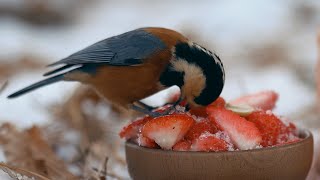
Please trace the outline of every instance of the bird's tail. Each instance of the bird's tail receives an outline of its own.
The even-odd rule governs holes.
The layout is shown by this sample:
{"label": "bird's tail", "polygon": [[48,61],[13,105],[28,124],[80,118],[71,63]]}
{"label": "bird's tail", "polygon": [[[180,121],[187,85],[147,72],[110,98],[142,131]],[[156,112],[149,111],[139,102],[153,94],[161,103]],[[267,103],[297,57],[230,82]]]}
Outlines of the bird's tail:
{"label": "bird's tail", "polygon": [[33,84],[18,91],[8,96],[8,98],[15,98],[31,91],[41,87],[47,85],[63,80],[64,76],[64,74],[61,74],[54,76],[43,80]]}

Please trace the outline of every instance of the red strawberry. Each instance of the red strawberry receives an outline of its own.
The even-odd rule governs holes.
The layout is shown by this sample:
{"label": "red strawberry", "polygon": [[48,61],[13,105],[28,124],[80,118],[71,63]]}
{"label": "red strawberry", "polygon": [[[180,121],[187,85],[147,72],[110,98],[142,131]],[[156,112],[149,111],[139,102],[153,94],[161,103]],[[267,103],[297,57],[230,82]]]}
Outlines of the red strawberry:
{"label": "red strawberry", "polygon": [[188,131],[193,125],[196,121],[191,117],[187,115],[183,114],[175,114],[173,115],[168,115],[160,117],[155,118],[147,122],[142,129],[142,135],[151,139],[155,141],[158,145],[164,149],[171,149],[174,144],[181,140]]}
{"label": "red strawberry", "polygon": [[274,146],[286,145],[296,143],[302,140],[298,137],[293,137],[293,138],[284,142],[282,142]]}
{"label": "red strawberry", "polygon": [[146,137],[145,137],[141,134],[139,134],[137,139],[136,140],[137,144],[140,146],[151,148],[157,148],[158,146],[154,141]]}
{"label": "red strawberry", "polygon": [[209,134],[204,134],[199,137],[193,141],[192,145],[191,146],[191,150],[196,151],[227,151],[228,147],[227,142],[214,136],[214,135],[207,133]]}
{"label": "red strawberry", "polygon": [[190,114],[200,117],[207,117],[206,108],[207,107],[192,107],[189,111]]}
{"label": "red strawberry", "polygon": [[254,108],[264,110],[272,110],[275,106],[275,104],[278,98],[278,94],[276,92],[272,91],[263,91],[256,93],[247,95],[240,97],[237,99],[230,101],[230,104],[235,105],[248,105]]}
{"label": "red strawberry", "polygon": [[279,118],[270,112],[257,111],[252,113],[246,117],[247,120],[254,123],[259,130],[262,136],[262,140],[261,145],[265,147],[267,146],[271,146],[276,145],[279,138],[280,134],[286,130],[286,126],[281,122]]}
{"label": "red strawberry", "polygon": [[209,119],[205,119],[199,122],[198,122],[193,126],[191,128],[187,133],[185,136],[185,139],[192,141],[197,138],[202,134],[206,132],[213,134],[217,132],[217,128]]}
{"label": "red strawberry", "polygon": [[[191,108],[189,112],[193,115],[195,115],[201,117],[206,117],[208,116],[206,111],[206,107],[195,107]],[[218,107],[225,107],[226,102],[225,101],[222,97],[218,97],[214,102],[207,106]]]}
{"label": "red strawberry", "polygon": [[176,151],[189,151],[191,146],[191,142],[186,140],[182,140],[178,142],[173,146],[173,150]]}
{"label": "red strawberry", "polygon": [[297,136],[298,135],[297,131],[297,127],[292,123],[285,119],[281,118],[281,121],[285,124],[286,128],[284,129],[283,129],[282,133],[293,134]]}
{"label": "red strawberry", "polygon": [[287,127],[287,131],[290,133],[296,134],[297,129],[295,125],[293,123],[289,122],[289,125]]}
{"label": "red strawberry", "polygon": [[152,119],[151,117],[147,116],[146,116],[142,118],[134,121],[130,124],[124,127],[119,134],[119,135],[121,138],[125,138],[126,140],[130,139],[137,138],[139,133],[140,133],[142,128],[145,123]]}
{"label": "red strawberry", "polygon": [[208,107],[207,110],[210,119],[216,123],[220,129],[226,132],[230,137],[233,143],[241,150],[245,150],[254,148],[260,144],[261,140],[262,140],[261,135],[258,129],[255,125],[254,123],[248,121],[242,117],[236,114],[229,110],[221,108],[218,108]]}
{"label": "red strawberry", "polygon": [[186,107],[187,103],[188,104],[186,100],[182,100],[179,104],[180,106],[185,107]]}
{"label": "red strawberry", "polygon": [[218,97],[214,102],[208,105],[209,106],[215,107],[219,107],[224,108],[226,104],[226,100],[225,102],[224,98],[220,97]]}
{"label": "red strawberry", "polygon": [[300,140],[300,137],[299,139],[297,130],[296,126],[293,123],[289,122],[288,123],[284,123],[285,127],[284,126],[281,130],[281,132],[278,138],[277,143],[282,144],[288,144],[296,142]]}

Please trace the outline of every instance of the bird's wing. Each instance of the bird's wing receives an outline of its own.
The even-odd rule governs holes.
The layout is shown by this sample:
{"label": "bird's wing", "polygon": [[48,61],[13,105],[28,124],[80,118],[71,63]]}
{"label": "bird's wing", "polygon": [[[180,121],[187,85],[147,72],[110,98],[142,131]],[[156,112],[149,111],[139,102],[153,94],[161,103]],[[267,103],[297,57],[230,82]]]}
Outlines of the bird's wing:
{"label": "bird's wing", "polygon": [[165,48],[165,44],[158,38],[152,34],[141,29],[137,29],[117,36],[111,37],[96,43],[84,49],[73,54],[66,58],[49,65],[52,66],[61,64],[70,65],[89,64],[93,64],[102,63],[115,66],[128,66],[137,65],[142,63],[143,59],[156,52]]}

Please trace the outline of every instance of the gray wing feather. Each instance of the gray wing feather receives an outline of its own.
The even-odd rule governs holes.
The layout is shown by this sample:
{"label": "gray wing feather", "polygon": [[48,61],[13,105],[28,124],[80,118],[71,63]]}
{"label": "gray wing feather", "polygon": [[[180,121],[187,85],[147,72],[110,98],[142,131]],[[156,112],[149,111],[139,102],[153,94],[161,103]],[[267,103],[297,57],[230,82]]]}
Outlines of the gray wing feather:
{"label": "gray wing feather", "polygon": [[126,33],[103,40],[92,45],[84,49],[73,54],[66,58],[54,63],[48,66],[61,64],[74,65],[80,64],[95,63],[103,63],[111,65],[115,65],[119,66],[124,65],[135,65],[143,63],[142,60],[147,57],[151,54],[166,47],[164,43],[160,39],[153,35],[147,32],[142,29],[137,29]]}

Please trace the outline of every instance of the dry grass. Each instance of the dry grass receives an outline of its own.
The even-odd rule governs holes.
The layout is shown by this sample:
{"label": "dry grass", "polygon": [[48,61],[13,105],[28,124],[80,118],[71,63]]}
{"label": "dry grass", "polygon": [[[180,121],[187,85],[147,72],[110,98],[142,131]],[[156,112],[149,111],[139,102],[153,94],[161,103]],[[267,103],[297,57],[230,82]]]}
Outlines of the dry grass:
{"label": "dry grass", "polygon": [[[48,113],[52,114],[53,121],[48,125],[40,127],[35,126],[31,128],[23,130],[17,130],[14,124],[6,123],[0,127],[0,144],[4,151],[7,162],[0,164],[0,168],[9,174],[10,177],[18,179],[22,177],[26,178],[45,179],[86,179],[101,180],[111,176],[114,179],[124,179],[127,177],[114,171],[115,168],[120,167],[126,173],[126,163],[122,153],[122,143],[120,143],[117,133],[122,121],[118,121],[121,117],[113,107],[111,107],[91,89],[81,85],[65,103],[50,106]],[[15,74],[25,70],[29,71],[38,69],[44,66],[39,58],[32,58],[28,56],[24,56],[20,60],[14,61],[5,61],[10,63],[6,63],[0,64],[0,78],[4,83],[1,84],[0,92],[4,90],[8,83],[6,80]],[[105,110],[111,113],[104,114],[98,113]]]}
{"label": "dry grass", "polygon": [[[57,157],[52,149],[44,139],[40,129],[38,127],[34,126],[21,132],[16,129],[13,125],[9,124],[3,124],[0,128],[0,133],[1,135],[0,142],[4,150],[7,162],[6,162],[10,167],[14,167],[19,169],[28,172],[36,174],[40,177],[46,177],[50,179],[78,179],[68,171],[64,162]],[[25,174],[26,176],[30,176],[30,174]],[[23,174],[22,171],[17,173]],[[14,168],[9,169],[14,170]]]}
{"label": "dry grass", "polygon": [[76,13],[82,13],[78,10],[83,6],[87,5],[95,1],[79,0],[69,0],[64,2],[62,1],[54,2],[54,0],[45,1],[33,0],[28,0],[20,2],[15,3],[14,1],[11,5],[6,5],[6,3],[2,3],[2,6],[0,6],[0,16],[11,16],[17,18],[26,22],[32,25],[62,25],[69,24],[74,18]]}
{"label": "dry grass", "polygon": [[[124,179],[123,175],[119,175],[114,171],[114,167],[120,167],[126,170],[126,163],[120,151],[122,147],[117,136],[116,130],[113,130],[116,126],[108,121],[104,121],[93,115],[90,116],[82,112],[81,104],[86,101],[93,101],[98,102],[95,96],[90,93],[86,94],[88,96],[79,96],[80,92],[76,91],[75,96],[72,97],[62,106],[61,111],[55,112],[55,121],[48,125],[43,127],[35,127],[21,131],[17,130],[12,124],[7,123],[2,125],[0,129],[0,143],[3,148],[7,160],[5,164],[0,164],[0,168],[6,171],[12,177],[18,177],[18,174],[28,177],[38,179],[88,179],[100,180],[109,177],[116,179]],[[69,171],[71,167],[76,170],[73,172]],[[65,150],[67,152],[60,153]]]}
{"label": "dry grass", "polygon": [[43,58],[39,57],[29,54],[25,54],[18,57],[16,57],[13,59],[0,59],[0,69],[0,81],[6,81],[11,77],[16,74],[27,71],[37,70],[43,67],[45,67],[45,63],[43,63],[47,61],[43,61]]}

